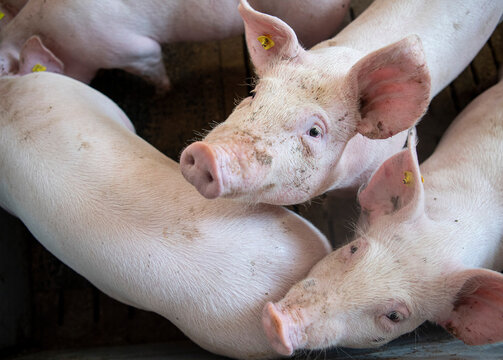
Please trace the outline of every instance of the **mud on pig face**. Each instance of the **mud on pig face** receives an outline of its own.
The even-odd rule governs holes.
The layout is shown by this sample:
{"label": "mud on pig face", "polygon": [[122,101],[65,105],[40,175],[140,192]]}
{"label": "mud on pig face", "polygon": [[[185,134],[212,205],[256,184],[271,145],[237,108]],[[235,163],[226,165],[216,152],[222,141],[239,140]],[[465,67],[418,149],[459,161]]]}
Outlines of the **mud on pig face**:
{"label": "mud on pig face", "polygon": [[[293,30],[279,19],[254,11],[245,1],[241,1],[240,11],[245,23],[247,45],[259,79],[254,92],[255,96],[244,99],[226,121],[211,131],[203,141],[192,144],[183,151],[180,161],[183,175],[206,198],[235,197],[249,201],[285,205],[299,203],[321,194],[342,182],[341,177],[358,178],[359,172],[342,172],[338,167],[348,142],[358,133],[373,139],[386,139],[412,126],[425,111],[429,100],[430,81],[420,40],[415,36],[411,36],[361,58],[360,53],[341,47],[327,51],[322,50],[305,51],[299,43]],[[357,170],[369,155],[364,148],[356,156],[343,158]]]}
{"label": "mud on pig face", "polygon": [[[289,204],[303,202],[326,191],[333,179],[331,175],[335,163],[353,129],[341,119],[338,132],[331,132],[329,118],[321,103],[328,96],[323,85],[323,76],[320,72],[304,70],[293,63],[290,68],[283,66],[282,73],[264,77],[257,84],[254,95],[243,100],[225,122],[214,128],[202,142],[194,143],[185,150],[181,157],[182,170],[186,178],[205,196],[209,198],[221,196],[236,197],[253,202],[261,202],[279,204]],[[201,171],[206,171],[206,176],[201,175]]]}
{"label": "mud on pig face", "polygon": [[460,245],[456,240],[463,234],[453,231],[452,222],[435,220],[426,215],[424,201],[424,188],[415,151],[414,131],[410,131],[407,148],[384,162],[358,196],[362,211],[358,235],[354,241],[330,254],[313,267],[306,279],[293,286],[284,298],[277,303],[269,303],[264,307],[263,322],[265,331],[273,347],[281,354],[288,355],[299,348],[318,349],[334,346],[362,348],[379,346],[413,330],[426,320],[437,322],[466,343],[474,345],[503,341],[503,274],[486,269],[465,268],[459,260]]}
{"label": "mud on pig face", "polygon": [[298,348],[321,349],[333,346],[360,348],[368,348],[380,346],[414,329],[430,317],[429,308],[423,305],[436,301],[431,298],[430,283],[423,272],[418,270],[413,262],[408,264],[400,254],[391,252],[385,245],[360,238],[331,254],[315,266],[306,279],[292,287],[284,299],[277,303],[269,303],[264,310],[264,327],[272,344],[279,353],[289,355]]}

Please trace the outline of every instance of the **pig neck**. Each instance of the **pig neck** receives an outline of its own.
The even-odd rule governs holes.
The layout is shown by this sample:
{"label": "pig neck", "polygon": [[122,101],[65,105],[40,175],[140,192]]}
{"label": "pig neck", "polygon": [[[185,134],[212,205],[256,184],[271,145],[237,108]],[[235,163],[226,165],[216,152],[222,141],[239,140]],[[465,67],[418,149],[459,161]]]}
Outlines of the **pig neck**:
{"label": "pig neck", "polygon": [[431,77],[431,98],[435,95],[458,75],[469,63],[486,41],[495,27],[502,13],[501,1],[486,0],[449,1],[439,0],[425,2],[421,0],[404,1],[400,0],[376,0],[368,9],[359,16],[335,37],[317,45],[312,49],[317,49],[331,47],[331,51],[337,53],[339,47],[352,49],[362,57],[376,50],[400,40],[409,35],[415,34],[419,36],[422,41]]}
{"label": "pig neck", "polygon": [[370,139],[358,133],[347,143],[341,156],[335,167],[336,179],[330,190],[337,189],[337,192],[345,192],[354,194],[362,184],[367,182],[374,171],[388,158],[395,154],[405,143],[407,136],[407,131],[403,131],[387,139]]}

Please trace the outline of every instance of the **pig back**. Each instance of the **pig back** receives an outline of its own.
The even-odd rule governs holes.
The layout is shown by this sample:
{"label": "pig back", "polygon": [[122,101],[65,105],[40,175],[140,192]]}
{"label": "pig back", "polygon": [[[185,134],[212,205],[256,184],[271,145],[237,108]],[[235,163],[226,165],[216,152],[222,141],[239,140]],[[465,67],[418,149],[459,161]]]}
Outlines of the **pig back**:
{"label": "pig back", "polygon": [[269,357],[274,354],[261,329],[260,316],[265,301],[276,301],[319,260],[328,253],[329,247],[323,235],[304,219],[282,208],[264,205],[249,208],[228,200],[205,200],[182,178],[177,165],[130,131],[121,123],[122,111],[107,98],[81,83],[63,76],[43,73],[14,78],[0,78],[0,181],[0,203],[18,216],[39,241],[51,252],[110,296],[131,305],[159,313],[170,320],[199,345],[213,352],[234,357]]}
{"label": "pig back", "polygon": [[[500,82],[473,100],[459,115],[445,133],[434,153],[420,168],[424,171],[432,171],[436,169],[448,168],[452,167],[457,172],[457,178],[464,178],[466,182],[472,179],[475,184],[480,181],[485,182],[489,187],[486,192],[491,200],[499,199],[499,202],[503,208],[503,182],[498,180],[503,172],[503,81]],[[474,185],[473,190],[482,195],[481,191]]]}

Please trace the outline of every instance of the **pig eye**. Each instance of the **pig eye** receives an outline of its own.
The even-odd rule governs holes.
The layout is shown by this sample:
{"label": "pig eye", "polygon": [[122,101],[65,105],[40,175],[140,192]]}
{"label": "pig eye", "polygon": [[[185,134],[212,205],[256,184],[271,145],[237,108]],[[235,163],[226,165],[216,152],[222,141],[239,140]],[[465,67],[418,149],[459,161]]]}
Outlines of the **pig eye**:
{"label": "pig eye", "polygon": [[354,245],[353,244],[350,248],[351,255],[352,254],[354,254],[358,249],[358,247]]}
{"label": "pig eye", "polygon": [[386,316],[388,319],[395,323],[397,323],[403,320],[404,318],[404,317],[400,312],[396,311],[390,311]]}
{"label": "pig eye", "polygon": [[320,126],[316,125],[314,125],[309,131],[309,136],[316,138],[319,138],[322,134],[322,130]]}

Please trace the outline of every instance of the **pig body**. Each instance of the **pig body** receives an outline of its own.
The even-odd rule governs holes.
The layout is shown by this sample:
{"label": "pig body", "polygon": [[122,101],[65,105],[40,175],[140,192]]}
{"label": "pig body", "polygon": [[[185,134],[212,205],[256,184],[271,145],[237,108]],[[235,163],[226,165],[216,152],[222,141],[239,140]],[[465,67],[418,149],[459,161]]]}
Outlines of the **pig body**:
{"label": "pig body", "polygon": [[210,202],[203,198],[182,178],[177,165],[130,131],[131,125],[124,113],[105,96],[79,82],[57,74],[39,73],[18,77],[2,77],[0,83],[0,205],[22,220],[31,232],[48,250],[107,294],[127,304],[158,313],[169,319],[197,344],[212,352],[238,358],[268,358],[274,354],[261,327],[260,316],[263,305],[269,299],[277,300],[319,260],[329,252],[329,245],[321,233],[305,220],[284,208],[269,206],[249,208],[228,201]]}
{"label": "pig body", "polygon": [[[54,72],[62,73],[88,83],[99,68],[120,68],[141,76],[163,89],[170,87],[162,59],[161,44],[182,41],[200,41],[220,39],[241,33],[244,25],[237,11],[238,0],[228,0],[205,2],[194,0],[158,0],[136,1],[113,0],[105,1],[54,0],[50,1],[30,0],[18,15],[2,31],[0,38],[0,74],[30,73],[37,63]],[[282,16],[303,34],[303,41],[309,46],[332,35],[340,25],[346,11],[349,0],[328,0],[307,2],[301,1],[276,1],[254,0],[258,7],[275,15]],[[310,29],[301,14],[319,20]]]}
{"label": "pig body", "polygon": [[[503,11],[503,1],[425,1],[375,0],[369,8],[337,35],[307,51],[300,46],[292,29],[280,20],[255,11],[243,0],[240,11],[244,20],[248,48],[259,78],[253,96],[242,101],[226,121],[211,131],[203,141],[192,144],[182,152],[181,168],[185,177],[207,198],[234,197],[251,202],[264,202],[274,204],[291,204],[305,201],[328,190],[355,193],[382,162],[402,148],[409,128],[422,116],[432,98],[464,69],[490,36]],[[261,46],[265,35],[274,42],[274,46]]]}
{"label": "pig body", "polygon": [[368,185],[358,194],[362,211],[360,228],[354,241],[332,253],[314,267],[306,279],[294,286],[280,303],[266,305],[264,312],[264,325],[272,343],[281,354],[289,354],[297,348],[322,348],[331,346],[368,347],[378,346],[414,329],[426,320],[436,322],[466,343],[474,345],[503,341],[503,274],[497,273],[503,269],[503,185],[499,179],[503,171],[503,81],[473,101],[458,117],[448,130],[433,155],[419,167],[412,137],[408,148],[388,159],[372,177]]}

